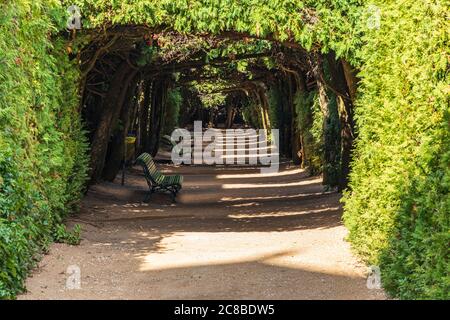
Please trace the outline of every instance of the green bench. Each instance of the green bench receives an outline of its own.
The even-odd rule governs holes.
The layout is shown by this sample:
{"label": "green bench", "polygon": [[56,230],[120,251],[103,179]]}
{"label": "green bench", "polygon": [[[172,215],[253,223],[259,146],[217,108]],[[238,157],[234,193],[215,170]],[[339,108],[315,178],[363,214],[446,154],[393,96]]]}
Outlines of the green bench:
{"label": "green bench", "polygon": [[164,176],[157,168],[150,154],[146,153],[142,153],[136,160],[136,164],[141,165],[143,169],[146,180],[149,187],[150,191],[148,195],[144,201],[147,202],[150,198],[151,194],[158,191],[169,192],[172,196],[174,203],[177,194],[182,187],[183,176],[177,175]]}

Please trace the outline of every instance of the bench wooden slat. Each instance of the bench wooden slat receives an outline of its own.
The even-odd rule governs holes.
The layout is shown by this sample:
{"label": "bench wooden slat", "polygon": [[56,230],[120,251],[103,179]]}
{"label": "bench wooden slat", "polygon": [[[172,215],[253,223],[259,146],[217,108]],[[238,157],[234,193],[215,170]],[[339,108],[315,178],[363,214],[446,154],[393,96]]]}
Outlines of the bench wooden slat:
{"label": "bench wooden slat", "polygon": [[136,160],[136,164],[143,166],[144,175],[148,184],[150,191],[150,196],[153,192],[161,190],[164,191],[168,191],[172,194],[174,202],[176,196],[178,192],[182,187],[183,177],[179,175],[174,175],[166,176],[161,173],[157,168],[150,154],[146,153],[142,153]]}

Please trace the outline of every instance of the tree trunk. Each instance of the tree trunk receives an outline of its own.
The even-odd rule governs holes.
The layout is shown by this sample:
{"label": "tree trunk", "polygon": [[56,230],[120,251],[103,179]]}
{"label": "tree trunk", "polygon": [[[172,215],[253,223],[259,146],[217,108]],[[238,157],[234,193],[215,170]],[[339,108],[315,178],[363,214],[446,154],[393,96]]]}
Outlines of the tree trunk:
{"label": "tree trunk", "polygon": [[139,106],[139,129],[137,145],[137,155],[146,152],[146,148],[148,144],[149,132],[149,110],[151,107],[151,102],[152,82],[145,80],[143,85],[144,87],[144,98]]}
{"label": "tree trunk", "polygon": [[231,128],[233,124],[234,112],[234,108],[232,104],[230,104],[226,106],[226,110],[227,116],[226,123],[225,125],[226,129],[230,129]]}
{"label": "tree trunk", "polygon": [[355,102],[357,92],[357,88],[359,81],[359,80],[356,75],[358,71],[354,69],[346,60],[342,59],[341,59],[343,71],[345,76],[346,81],[349,92],[350,97],[353,103]]}
{"label": "tree trunk", "polygon": [[298,115],[295,103],[294,98],[297,93],[302,94],[306,94],[306,85],[303,74],[297,74],[292,78],[293,84],[293,88],[291,100],[292,112],[291,122],[292,130],[291,128],[292,138],[292,155],[293,163],[297,165],[303,165],[305,158],[305,153],[303,143],[303,139],[300,126],[299,128]]}
{"label": "tree trunk", "polygon": [[161,131],[163,126],[165,105],[166,98],[168,86],[166,79],[162,79],[155,82],[152,89],[152,101],[150,113],[151,113],[150,120],[150,127],[146,150],[148,152],[153,156],[155,156],[158,150]]}
{"label": "tree trunk", "polygon": [[132,107],[134,103],[134,97],[136,93],[136,88],[138,79],[136,76],[131,82],[126,95],[126,98],[122,106],[118,122],[112,126],[117,126],[119,120],[123,127],[117,129],[113,136],[109,145],[108,156],[106,160],[105,167],[103,171],[103,179],[113,182],[115,178],[120,169],[123,159],[124,161],[125,144],[125,140],[128,132]]}
{"label": "tree trunk", "polygon": [[293,157],[292,150],[292,145],[294,144],[293,137],[293,127],[292,123],[294,118],[293,96],[294,88],[293,90],[291,75],[289,74],[282,80],[281,87],[282,93],[284,88],[286,95],[281,97],[283,101],[284,109],[282,116],[282,122],[281,126],[284,127],[283,145],[284,153],[287,157]]}
{"label": "tree trunk", "polygon": [[332,187],[339,185],[339,175],[336,171],[336,167],[338,167],[338,157],[336,145],[337,143],[333,128],[333,123],[335,112],[337,115],[337,110],[330,110],[334,106],[330,102],[327,92],[326,84],[324,82],[324,75],[322,58],[317,52],[313,57],[313,73],[317,84],[320,107],[323,115],[323,142],[324,146],[323,161],[323,184]]}
{"label": "tree trunk", "polygon": [[[299,131],[300,139],[300,146],[301,168],[305,168],[309,166],[309,162],[308,160],[309,154],[307,154],[305,142],[305,135],[308,129],[300,126],[300,122],[297,127]],[[303,96],[302,99],[308,92],[307,93],[306,75],[302,72],[297,79],[298,85],[298,92]],[[309,110],[306,116],[305,114],[304,117],[308,116],[308,117],[311,123],[312,121],[311,116],[312,116],[310,111]],[[307,125],[304,122],[303,125]]]}
{"label": "tree trunk", "polygon": [[342,190],[346,188],[348,184],[348,178],[350,171],[350,165],[352,158],[353,140],[354,136],[353,107],[350,91],[348,87],[342,63],[336,60],[335,54],[331,51],[327,56],[331,78],[331,84],[335,90],[341,94],[336,96],[338,108],[341,131],[341,166],[339,182],[339,190]]}
{"label": "tree trunk", "polygon": [[265,90],[262,86],[258,85],[257,88],[257,93],[259,100],[261,109],[261,113],[263,125],[263,128],[267,130],[267,134],[270,135],[271,130],[271,126],[269,116],[269,104],[267,96]]}
{"label": "tree trunk", "polygon": [[135,70],[130,73],[131,69],[127,62],[122,62],[112,78],[109,90],[102,104],[102,113],[92,141],[91,148],[90,171],[90,184],[94,183],[100,180],[104,165],[109,140],[111,131],[111,125],[118,116],[127,90],[128,84],[134,76],[136,72]]}

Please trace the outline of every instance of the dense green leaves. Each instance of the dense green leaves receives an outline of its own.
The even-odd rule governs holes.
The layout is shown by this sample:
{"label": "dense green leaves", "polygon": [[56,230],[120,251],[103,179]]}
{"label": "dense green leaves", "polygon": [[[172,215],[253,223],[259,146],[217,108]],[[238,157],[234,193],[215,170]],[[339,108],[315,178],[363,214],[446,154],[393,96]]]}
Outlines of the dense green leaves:
{"label": "dense green leaves", "polygon": [[316,91],[308,92],[299,92],[295,96],[294,101],[297,117],[296,124],[303,138],[302,143],[303,152],[302,156],[303,165],[309,170],[311,174],[320,174],[323,170],[323,134],[322,130],[323,126],[323,115],[320,108],[317,93]]}
{"label": "dense green leaves", "polygon": [[175,129],[179,126],[180,110],[181,110],[183,101],[180,90],[179,88],[172,88],[168,90],[167,97],[165,105],[165,112],[164,123],[162,133],[170,136],[174,129]]}
{"label": "dense green leaves", "polygon": [[69,61],[62,41],[51,41],[50,35],[57,31],[53,18],[56,11],[60,12],[58,3],[54,1],[8,1],[2,3],[0,13],[0,61],[0,151],[0,297],[9,298],[13,297],[17,291],[23,289],[22,282],[37,256],[52,239],[53,230],[65,214],[76,208],[85,182],[86,160],[86,142],[81,128],[77,97],[78,75],[77,67]]}
{"label": "dense green leaves", "polygon": [[366,43],[359,54],[364,63],[360,74],[362,82],[356,115],[359,131],[355,160],[352,166],[351,189],[345,196],[345,222],[350,231],[349,239],[356,251],[372,264],[380,264],[385,286],[389,292],[404,298],[449,298],[449,265],[448,246],[450,238],[449,167],[449,156],[448,74],[448,21],[446,17],[448,2],[434,1],[422,2],[405,0],[398,3],[377,1],[382,14],[380,28],[368,29],[363,39]]}

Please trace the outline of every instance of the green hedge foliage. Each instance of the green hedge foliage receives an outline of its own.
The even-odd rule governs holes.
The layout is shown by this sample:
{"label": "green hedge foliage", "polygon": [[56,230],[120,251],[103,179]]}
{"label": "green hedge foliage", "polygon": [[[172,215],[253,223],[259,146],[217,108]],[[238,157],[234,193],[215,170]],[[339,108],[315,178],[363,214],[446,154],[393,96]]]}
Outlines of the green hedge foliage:
{"label": "green hedge foliage", "polygon": [[283,101],[282,100],[281,93],[277,85],[272,86],[274,87],[269,88],[268,93],[269,113],[269,117],[271,128],[276,129],[280,129],[282,122],[282,105]]}
{"label": "green hedge foliage", "polygon": [[79,100],[77,95],[78,81],[77,67],[68,60],[62,41],[52,41],[51,37],[59,28],[63,15],[55,1],[31,0],[3,1],[0,5],[0,203],[0,298],[13,298],[17,292],[23,290],[23,282],[29,269],[33,266],[38,256],[53,238],[56,227],[67,213],[76,209],[85,180],[87,146],[78,111]]}
{"label": "green hedge foliage", "polygon": [[165,114],[163,132],[164,134],[171,135],[174,129],[178,127],[179,125],[180,112],[182,105],[183,99],[179,88],[172,88],[168,90],[165,108]]}
{"label": "green hedge foliage", "polygon": [[449,261],[450,225],[449,173],[450,163],[448,80],[448,1],[422,1],[404,0],[399,2],[375,1],[381,12],[380,28],[368,29],[363,39],[366,44],[358,53],[363,62],[360,75],[362,79],[356,111],[356,120],[358,124],[358,137],[351,177],[350,190],[345,196],[345,224],[350,229],[349,239],[356,252],[371,264],[380,264],[384,287],[392,294],[401,298],[434,298],[449,299]]}
{"label": "green hedge foliage", "polygon": [[261,128],[262,126],[261,121],[259,118],[259,114],[258,110],[259,106],[252,100],[248,100],[242,109],[242,113],[244,121],[252,127],[255,128]]}
{"label": "green hedge foliage", "polygon": [[294,103],[297,115],[296,124],[301,134],[305,159],[302,159],[304,165],[310,172],[310,174],[320,174],[323,170],[323,134],[322,130],[323,126],[323,115],[319,103],[317,91],[313,91],[309,92],[297,92],[294,98]]}

